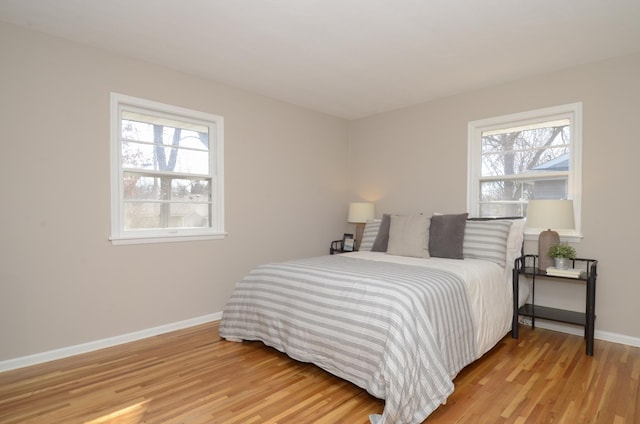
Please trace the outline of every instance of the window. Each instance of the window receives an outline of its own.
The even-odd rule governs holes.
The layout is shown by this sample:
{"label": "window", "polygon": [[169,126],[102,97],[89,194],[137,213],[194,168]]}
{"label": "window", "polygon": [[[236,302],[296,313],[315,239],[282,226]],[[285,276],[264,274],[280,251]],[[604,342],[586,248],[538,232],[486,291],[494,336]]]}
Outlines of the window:
{"label": "window", "polygon": [[576,227],[573,233],[560,234],[568,238],[580,238],[581,184],[581,102],[549,108],[470,122],[468,128],[468,208],[470,215],[482,217],[499,216],[526,216],[528,199],[573,199]]}
{"label": "window", "polygon": [[115,244],[143,243],[218,238],[224,237],[223,193],[223,121],[222,117],[113,93],[111,97],[112,224],[111,240]]}

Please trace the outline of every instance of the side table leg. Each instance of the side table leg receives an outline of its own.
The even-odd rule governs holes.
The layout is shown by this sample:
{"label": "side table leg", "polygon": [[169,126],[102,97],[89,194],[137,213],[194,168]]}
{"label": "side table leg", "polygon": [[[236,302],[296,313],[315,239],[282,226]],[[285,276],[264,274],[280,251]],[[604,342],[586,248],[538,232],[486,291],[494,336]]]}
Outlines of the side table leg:
{"label": "side table leg", "polygon": [[518,277],[517,266],[513,268],[512,276],[513,298],[513,305],[512,328],[512,339],[518,339],[518,321],[519,313],[518,315],[519,303],[519,284]]}
{"label": "side table leg", "polygon": [[595,292],[596,282],[595,277],[592,273],[587,280],[587,297],[586,324],[585,332],[586,340],[586,354],[593,357],[594,345],[595,319],[595,298],[596,290]]}

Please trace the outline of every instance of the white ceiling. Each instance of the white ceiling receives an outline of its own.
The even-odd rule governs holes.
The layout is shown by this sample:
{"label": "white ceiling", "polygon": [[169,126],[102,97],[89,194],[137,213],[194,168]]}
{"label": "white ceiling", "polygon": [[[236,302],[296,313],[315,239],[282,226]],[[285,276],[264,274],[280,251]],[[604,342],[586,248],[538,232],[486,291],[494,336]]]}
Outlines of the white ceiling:
{"label": "white ceiling", "polygon": [[602,59],[640,51],[640,0],[174,0],[0,0],[0,20],[145,60],[246,90],[347,119],[357,118],[499,83]]}

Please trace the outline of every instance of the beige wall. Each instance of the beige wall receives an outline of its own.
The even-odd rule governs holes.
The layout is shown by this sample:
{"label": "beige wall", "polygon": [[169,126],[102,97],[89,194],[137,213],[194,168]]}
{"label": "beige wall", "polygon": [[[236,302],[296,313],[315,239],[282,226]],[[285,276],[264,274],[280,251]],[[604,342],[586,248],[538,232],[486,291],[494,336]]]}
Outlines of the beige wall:
{"label": "beige wall", "polygon": [[[347,122],[134,60],[130,60],[7,25],[0,25],[0,136],[2,164],[0,168],[0,198],[3,206],[0,218],[0,361],[98,340],[219,312],[236,282],[251,266],[268,261],[325,254],[331,240],[339,237],[346,228],[347,190]],[[110,230],[109,97],[111,91],[217,114],[225,117],[225,207],[228,236],[225,240],[159,244],[113,246],[108,240]]]}
{"label": "beige wall", "polygon": [[[523,80],[439,100],[354,121],[350,126],[350,151],[352,171],[353,192],[376,201],[378,213],[459,212],[466,210],[467,125],[469,121],[566,103],[583,102],[583,241],[576,245],[579,256],[599,259],[599,276],[597,284],[596,331],[640,339],[640,323],[637,313],[640,285],[635,268],[638,258],[635,238],[640,236],[640,220],[636,217],[640,204],[637,194],[640,177],[640,139],[638,135],[638,122],[640,118],[640,54],[586,65],[551,74]],[[580,285],[555,283],[538,290],[538,299],[547,305],[579,309],[584,303],[584,290]],[[527,242],[527,253],[535,253],[535,242]]]}
{"label": "beige wall", "polygon": [[[635,216],[640,145],[635,127],[640,113],[640,55],[616,59],[473,92],[351,122],[344,121],[144,63],[0,24],[0,141],[2,148],[0,237],[0,361],[93,341],[219,312],[238,278],[254,265],[268,261],[324,254],[330,241],[344,232],[347,201],[361,199],[376,200],[378,212],[457,212],[466,209],[466,135],[467,121],[582,100],[584,117],[583,242],[576,246],[580,255],[600,259],[596,330],[640,338],[640,323],[634,313],[640,289],[633,267],[640,222]],[[113,91],[225,116],[226,218],[228,238],[224,240],[161,244],[113,246],[108,240],[110,220],[109,189],[109,93]],[[547,301],[580,307],[580,288],[565,286],[550,289]]]}

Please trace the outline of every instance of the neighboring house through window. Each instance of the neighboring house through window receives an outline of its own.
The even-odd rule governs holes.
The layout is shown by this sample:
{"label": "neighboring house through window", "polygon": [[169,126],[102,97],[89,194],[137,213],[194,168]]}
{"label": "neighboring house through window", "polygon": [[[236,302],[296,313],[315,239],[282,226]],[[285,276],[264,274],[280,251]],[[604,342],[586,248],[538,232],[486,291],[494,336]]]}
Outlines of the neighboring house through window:
{"label": "neighboring house through window", "polygon": [[114,244],[143,243],[219,238],[224,237],[223,190],[223,121],[222,117],[119,94],[111,93],[112,234],[111,239]]}
{"label": "neighboring house through window", "polygon": [[573,232],[560,234],[569,239],[580,238],[581,196],[581,150],[582,106],[580,102],[564,105],[470,122],[468,128],[468,209],[471,216],[485,217],[506,216],[527,216],[527,202],[532,199],[573,199],[576,228]]}

